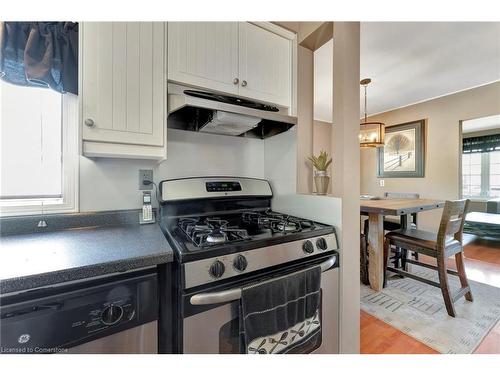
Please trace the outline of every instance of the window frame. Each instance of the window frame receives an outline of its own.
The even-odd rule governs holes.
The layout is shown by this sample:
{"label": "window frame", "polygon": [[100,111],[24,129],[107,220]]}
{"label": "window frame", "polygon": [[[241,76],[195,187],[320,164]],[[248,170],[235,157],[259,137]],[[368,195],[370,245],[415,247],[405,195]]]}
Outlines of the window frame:
{"label": "window frame", "polygon": [[0,217],[11,216],[34,215],[44,213],[48,214],[55,213],[69,213],[78,212],[79,208],[79,157],[78,96],[68,93],[62,95],[62,100],[61,113],[62,119],[61,123],[62,129],[62,198],[34,198],[8,199],[0,200]]}

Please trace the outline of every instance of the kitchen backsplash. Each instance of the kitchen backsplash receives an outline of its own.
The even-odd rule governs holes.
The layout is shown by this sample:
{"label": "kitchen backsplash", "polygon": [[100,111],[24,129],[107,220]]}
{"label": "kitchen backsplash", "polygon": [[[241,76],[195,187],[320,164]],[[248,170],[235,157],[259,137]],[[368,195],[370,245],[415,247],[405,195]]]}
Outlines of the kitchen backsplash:
{"label": "kitchen backsplash", "polygon": [[178,130],[168,130],[167,160],[158,166],[156,174],[164,179],[205,175],[210,176],[240,176],[260,178],[264,178],[264,142],[261,140],[249,138],[224,136],[189,132]]}
{"label": "kitchen backsplash", "polygon": [[159,164],[153,161],[125,159],[98,159],[80,158],[80,212],[93,211],[141,208],[141,197],[138,190],[138,169],[153,169],[155,183],[164,179],[204,175],[211,176],[241,176],[259,178],[265,178],[264,161],[264,142],[256,139],[215,135],[181,131],[168,129],[167,160]]}

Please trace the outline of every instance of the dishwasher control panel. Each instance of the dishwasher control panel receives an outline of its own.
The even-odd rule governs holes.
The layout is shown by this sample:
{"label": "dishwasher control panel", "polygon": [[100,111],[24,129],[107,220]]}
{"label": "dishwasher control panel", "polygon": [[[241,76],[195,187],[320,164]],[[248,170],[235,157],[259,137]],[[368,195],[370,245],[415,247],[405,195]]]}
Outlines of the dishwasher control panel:
{"label": "dishwasher control panel", "polygon": [[77,285],[70,291],[63,293],[48,294],[40,298],[20,302],[2,307],[0,316],[2,323],[0,353],[52,353],[61,352],[66,348],[143,324],[157,319],[158,310],[157,293],[157,279],[156,274],[150,274],[129,279],[125,278],[114,282],[104,282],[100,285],[79,289]]}
{"label": "dishwasher control panel", "polygon": [[118,325],[133,321],[136,317],[136,302],[134,296],[130,295],[122,295],[90,305],[84,306],[71,312],[70,316],[72,321],[70,329],[79,331],[79,334],[90,334]]}

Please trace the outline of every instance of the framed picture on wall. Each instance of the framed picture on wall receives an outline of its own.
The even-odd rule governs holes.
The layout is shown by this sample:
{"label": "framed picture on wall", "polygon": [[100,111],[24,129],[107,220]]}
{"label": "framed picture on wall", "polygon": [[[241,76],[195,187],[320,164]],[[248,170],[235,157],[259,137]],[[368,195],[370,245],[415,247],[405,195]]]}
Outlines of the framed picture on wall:
{"label": "framed picture on wall", "polygon": [[385,178],[418,177],[424,177],[425,155],[425,119],[416,121],[392,126],[385,128],[385,142],[384,147],[378,148],[377,169],[377,176]]}

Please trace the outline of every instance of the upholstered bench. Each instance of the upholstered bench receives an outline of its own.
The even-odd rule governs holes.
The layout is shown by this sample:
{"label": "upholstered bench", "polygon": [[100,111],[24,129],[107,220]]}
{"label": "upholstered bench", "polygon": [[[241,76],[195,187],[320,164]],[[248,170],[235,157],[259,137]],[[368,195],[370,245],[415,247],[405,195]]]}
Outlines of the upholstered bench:
{"label": "upholstered bench", "polygon": [[500,214],[492,213],[475,212],[471,212],[467,214],[463,232],[476,235],[482,237],[491,237],[500,238]]}

